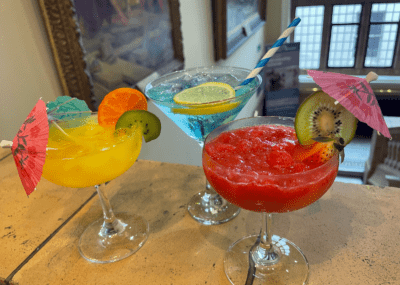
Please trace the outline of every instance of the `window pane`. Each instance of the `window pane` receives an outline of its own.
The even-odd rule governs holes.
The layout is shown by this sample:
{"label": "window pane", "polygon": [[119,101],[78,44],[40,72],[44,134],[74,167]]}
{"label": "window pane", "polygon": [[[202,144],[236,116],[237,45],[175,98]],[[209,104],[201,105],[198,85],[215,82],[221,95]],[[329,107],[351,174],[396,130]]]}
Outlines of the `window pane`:
{"label": "window pane", "polygon": [[304,7],[296,7],[296,17],[300,17],[302,21],[300,25],[294,30],[294,42],[300,42],[300,54],[299,67],[302,69],[318,69],[320,62],[321,46],[323,18],[324,14],[324,6],[308,6]]}
{"label": "window pane", "polygon": [[372,4],[371,15],[371,22],[398,22],[400,19],[400,3],[374,3],[376,4]]}
{"label": "window pane", "polygon": [[329,52],[328,67],[353,67],[355,60],[355,49],[357,37],[358,29],[358,25],[336,25],[332,27],[331,38]]}
{"label": "window pane", "polygon": [[358,4],[354,5],[334,5],[333,8],[332,20],[332,24],[359,23],[362,5],[361,4]]}
{"label": "window pane", "polygon": [[367,67],[388,67],[392,66],[394,51],[396,35],[397,35],[398,24],[375,24],[370,26],[370,31],[369,35],[367,48],[367,52],[364,64]]}

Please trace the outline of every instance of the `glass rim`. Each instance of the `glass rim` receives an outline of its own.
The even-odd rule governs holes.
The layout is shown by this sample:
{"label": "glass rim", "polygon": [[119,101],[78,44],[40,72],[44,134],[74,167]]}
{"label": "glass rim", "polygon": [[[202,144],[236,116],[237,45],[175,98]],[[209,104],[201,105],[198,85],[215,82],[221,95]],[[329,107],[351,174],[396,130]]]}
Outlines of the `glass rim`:
{"label": "glass rim", "polygon": [[[208,70],[206,69],[214,70],[221,69],[221,72],[224,68],[226,70],[231,69],[244,71],[248,74],[252,71],[246,68],[230,66],[210,66],[208,67],[196,67],[180,70],[174,71],[163,75],[157,78],[146,84],[144,92],[145,97],[154,102],[164,105],[168,104],[169,105],[187,107],[210,107],[210,106],[228,102],[240,99],[246,97],[249,93],[254,92],[261,86],[262,81],[262,77],[258,74],[256,76],[258,84],[253,88],[247,92],[238,96],[234,96],[234,97],[209,103],[201,103],[185,104],[167,103],[163,101],[151,98],[147,94],[148,90],[150,90],[149,86],[153,83],[159,80],[163,80],[169,76],[179,74],[179,73],[183,74],[187,72],[198,70],[199,72],[203,70]],[[234,89],[236,88],[232,87]]]}
{"label": "glass rim", "polygon": [[[303,172],[292,173],[280,174],[262,174],[256,172],[259,176],[263,176],[273,178],[280,178],[278,179],[287,178],[292,178],[292,179],[297,177],[306,175],[310,175],[315,172],[321,171],[321,170],[336,164],[339,166],[339,152],[335,148],[335,152],[332,158],[331,158],[323,164],[315,168],[313,168]],[[219,126],[209,133],[204,141],[204,146],[202,152],[202,156],[207,155],[212,163],[224,169],[227,168],[222,165],[213,159],[212,159],[210,155],[206,152],[205,147],[209,142],[210,138],[213,134],[226,127],[241,121],[252,121],[261,118],[272,118],[280,120],[293,121],[293,123],[295,119],[290,117],[276,116],[260,116],[256,117],[252,117],[244,118],[236,120],[230,122]],[[266,125],[274,125],[279,126],[279,124],[254,124],[256,125],[251,125],[243,127],[243,128],[255,126]],[[218,136],[227,131],[221,131],[215,138],[211,139],[211,141],[215,140]],[[240,174],[246,175],[250,175],[245,172]],[[232,130],[237,130],[241,128],[237,128]]]}

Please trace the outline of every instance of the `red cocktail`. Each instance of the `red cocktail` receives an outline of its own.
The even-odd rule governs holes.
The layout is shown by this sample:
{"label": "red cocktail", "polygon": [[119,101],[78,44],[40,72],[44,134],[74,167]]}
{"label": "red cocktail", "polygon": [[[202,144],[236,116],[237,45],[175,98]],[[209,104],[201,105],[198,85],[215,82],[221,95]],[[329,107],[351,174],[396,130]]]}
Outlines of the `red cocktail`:
{"label": "red cocktail", "polygon": [[[337,153],[325,163],[313,162],[305,162],[294,159],[294,153],[300,148],[293,125],[293,119],[289,118],[267,117],[256,117],[234,121],[215,129],[206,139],[203,154],[203,167],[208,181],[221,196],[230,202],[244,209],[264,213],[264,232],[261,236],[261,242],[254,250],[251,255],[255,264],[256,272],[253,276],[260,282],[284,282],[281,284],[304,284],[308,277],[308,263],[299,248],[288,240],[269,234],[270,226],[265,226],[271,222],[271,213],[277,213],[297,210],[307,206],[316,201],[330,188],[338,172],[338,157]],[[231,246],[225,259],[225,272],[232,283],[244,284],[248,271],[249,253],[250,249],[256,242],[258,236],[251,236],[239,240]]]}
{"label": "red cocktail", "polygon": [[314,162],[304,163],[293,158],[295,149],[300,147],[294,129],[286,126],[260,125],[247,127],[243,129],[234,130],[223,133],[206,145],[204,153],[204,170],[212,186],[228,201],[244,209],[269,213],[293,211],[305,207],[319,199],[331,186],[337,174],[337,161],[333,159],[329,162],[322,165]]}

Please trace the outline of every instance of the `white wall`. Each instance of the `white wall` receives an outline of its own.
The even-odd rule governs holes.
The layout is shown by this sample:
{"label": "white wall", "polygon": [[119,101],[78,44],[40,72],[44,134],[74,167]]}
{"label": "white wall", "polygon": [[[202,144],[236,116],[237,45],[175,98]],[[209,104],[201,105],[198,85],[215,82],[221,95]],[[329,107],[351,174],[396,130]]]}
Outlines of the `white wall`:
{"label": "white wall", "polygon": [[280,1],[267,1],[267,20],[265,32],[265,40],[266,44],[273,44],[287,27],[293,19],[290,18],[290,0],[282,0]]}
{"label": "white wall", "polygon": [[0,3],[0,140],[5,139],[12,140],[21,125],[37,101],[41,97],[46,102],[54,99],[62,94],[61,88],[53,61],[45,30],[41,20],[39,7],[36,0],[2,0]]}
{"label": "white wall", "polygon": [[264,27],[258,31],[242,46],[237,50],[226,60],[214,61],[213,30],[211,7],[211,0],[181,0],[180,4],[183,44],[185,63],[185,68],[189,68],[203,66],[219,65],[224,66],[234,66],[253,69],[262,55],[263,49],[258,50],[259,44],[263,48],[264,38]]}

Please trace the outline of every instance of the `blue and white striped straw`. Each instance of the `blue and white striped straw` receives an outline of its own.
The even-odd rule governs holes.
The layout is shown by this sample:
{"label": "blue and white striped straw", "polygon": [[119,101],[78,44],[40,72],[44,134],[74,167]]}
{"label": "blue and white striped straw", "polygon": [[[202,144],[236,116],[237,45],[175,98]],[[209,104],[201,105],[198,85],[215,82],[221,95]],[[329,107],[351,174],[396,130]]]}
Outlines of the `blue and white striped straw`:
{"label": "blue and white striped straw", "polygon": [[246,85],[252,81],[259,73],[267,63],[270,59],[276,52],[279,48],[285,41],[290,34],[294,31],[295,27],[299,24],[301,20],[297,16],[288,27],[281,35],[278,39],[258,63],[256,66],[250,73],[247,77],[238,87]]}

